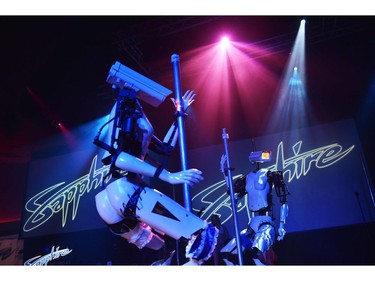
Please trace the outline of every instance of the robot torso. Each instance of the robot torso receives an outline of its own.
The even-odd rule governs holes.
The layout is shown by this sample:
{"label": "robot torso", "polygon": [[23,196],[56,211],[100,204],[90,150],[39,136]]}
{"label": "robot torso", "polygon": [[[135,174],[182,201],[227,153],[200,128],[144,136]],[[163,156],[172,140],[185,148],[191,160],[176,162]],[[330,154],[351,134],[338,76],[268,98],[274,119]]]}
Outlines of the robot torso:
{"label": "robot torso", "polygon": [[255,212],[268,207],[268,195],[270,191],[270,186],[267,180],[267,175],[268,169],[260,169],[259,171],[248,173],[246,180],[246,190],[248,194],[248,202],[250,210]]}

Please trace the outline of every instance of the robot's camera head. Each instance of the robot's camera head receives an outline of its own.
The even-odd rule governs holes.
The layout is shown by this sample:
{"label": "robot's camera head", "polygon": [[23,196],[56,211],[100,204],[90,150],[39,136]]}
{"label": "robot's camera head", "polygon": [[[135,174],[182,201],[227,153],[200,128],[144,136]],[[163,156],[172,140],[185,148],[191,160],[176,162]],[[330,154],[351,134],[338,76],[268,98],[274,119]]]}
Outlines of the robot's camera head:
{"label": "robot's camera head", "polygon": [[172,91],[157,83],[146,77],[127,67],[116,61],[112,66],[107,77],[107,82],[112,85],[113,88],[115,88],[131,90],[137,93],[137,98],[142,100],[155,107],[159,106]]}
{"label": "robot's camera head", "polygon": [[271,151],[258,151],[254,152],[251,152],[249,156],[249,161],[252,163],[262,163],[271,161],[271,155],[272,155]]}

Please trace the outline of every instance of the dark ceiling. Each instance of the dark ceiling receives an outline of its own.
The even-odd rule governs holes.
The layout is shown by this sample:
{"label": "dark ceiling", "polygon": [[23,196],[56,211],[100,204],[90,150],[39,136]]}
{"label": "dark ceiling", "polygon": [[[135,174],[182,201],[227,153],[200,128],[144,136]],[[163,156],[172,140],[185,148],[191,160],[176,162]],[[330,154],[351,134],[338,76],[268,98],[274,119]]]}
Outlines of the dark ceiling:
{"label": "dark ceiling", "polygon": [[[265,48],[270,48],[273,52],[271,56],[278,57],[279,66],[275,62],[274,71],[281,71],[291,47],[302,16],[224,16],[218,17],[150,16],[4,16],[0,18],[1,32],[1,116],[0,124],[2,133],[10,137],[22,128],[25,121],[31,126],[37,127],[27,133],[28,138],[36,132],[36,138],[54,127],[50,123],[57,120],[64,121],[67,126],[73,126],[106,113],[110,102],[108,86],[105,80],[110,67],[116,60],[162,84],[159,80],[163,72],[171,72],[170,56],[174,53],[182,54],[186,51],[216,42],[220,32],[231,30],[239,41],[257,42]],[[367,75],[372,75],[375,18],[359,16],[352,17],[342,16],[330,17],[316,16],[307,18],[306,33],[311,79],[308,77],[311,95],[315,97],[326,96],[325,91],[330,91],[329,96],[345,108],[334,114],[352,114],[352,105],[358,106],[359,100],[346,103],[347,99],[338,87],[345,81],[345,88],[351,98],[362,98],[365,85],[358,85],[360,77],[368,80],[357,72],[362,71]],[[48,107],[53,116],[46,116],[27,91],[32,91]],[[329,72],[332,80],[328,85],[321,77],[314,76],[325,71]],[[327,58],[331,61],[325,65],[317,63]],[[343,80],[344,75],[348,75],[353,82],[348,85],[349,80]],[[339,70],[332,70],[335,64]]]}
{"label": "dark ceiling", "polygon": [[[173,53],[183,54],[191,50],[215,43],[220,33],[231,29],[236,40],[256,43],[270,51],[268,57],[258,59],[272,71],[281,76],[302,17],[298,16],[1,16],[0,20],[1,52],[1,82],[0,125],[2,146],[1,155],[2,162],[12,161],[12,152],[15,158],[28,146],[51,134],[57,133],[56,122],[63,122],[68,129],[107,114],[113,102],[109,84],[105,80],[111,66],[116,60],[169,88],[173,87],[170,80],[163,80],[167,76],[172,77],[170,58]],[[356,118],[364,143],[370,148],[373,135],[368,129],[373,123],[371,118],[362,116],[364,103],[371,104],[368,98],[375,69],[374,47],[375,17],[355,16],[311,16],[306,18],[306,49],[308,92],[319,122],[327,122],[347,118]],[[233,139],[247,138],[265,133],[258,129],[230,126]],[[190,137],[191,148],[221,143],[221,137],[219,132],[215,137]],[[160,117],[160,111],[166,110],[164,105],[157,109],[150,108],[150,116],[164,131],[170,123]],[[182,88],[194,88],[194,81]],[[199,95],[196,108],[199,109]]]}

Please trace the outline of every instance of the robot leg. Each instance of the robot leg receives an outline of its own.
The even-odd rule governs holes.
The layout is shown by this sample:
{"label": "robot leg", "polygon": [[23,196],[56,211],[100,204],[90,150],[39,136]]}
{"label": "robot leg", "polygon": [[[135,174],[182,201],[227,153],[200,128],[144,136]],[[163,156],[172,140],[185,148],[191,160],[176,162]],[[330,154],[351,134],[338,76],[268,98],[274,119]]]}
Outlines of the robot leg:
{"label": "robot leg", "polygon": [[146,223],[156,230],[163,232],[177,240],[183,237],[184,238],[189,240],[186,250],[186,257],[196,260],[200,264],[209,259],[216,245],[218,233],[218,229],[211,225],[210,225],[205,221],[185,209],[175,201],[157,190],[145,187],[142,191],[138,200],[136,214],[139,219],[140,220]]}
{"label": "robot leg", "polygon": [[122,237],[128,240],[128,242],[133,244],[140,248],[147,247],[155,250],[159,250],[164,244],[164,240],[156,234],[152,232],[151,228],[145,224],[134,219],[125,219],[112,205],[109,199],[108,195],[108,191],[104,189],[95,196],[96,206],[98,212],[100,216],[109,227],[113,233]]}
{"label": "robot leg", "polygon": [[253,248],[255,248],[259,250],[258,254],[262,253],[266,251],[271,248],[275,240],[276,235],[275,233],[275,229],[273,225],[266,223],[262,225],[259,228],[258,232],[255,234],[253,244]]}
{"label": "robot leg", "polygon": [[256,265],[263,265],[274,264],[277,258],[273,251],[271,247],[274,243],[276,235],[274,226],[270,224],[266,223],[259,226],[259,230],[254,237],[254,241],[252,247],[252,256],[254,261]]}
{"label": "robot leg", "polygon": [[[240,232],[240,236],[242,249],[242,255],[244,259],[244,264],[247,265],[251,265],[252,263],[251,249],[253,244],[253,239],[254,233],[252,229],[248,227],[248,228],[244,229]],[[228,265],[238,265],[238,255],[236,238],[234,238],[228,242],[221,250],[221,254],[223,255],[225,263]]]}
{"label": "robot leg", "polygon": [[[201,260],[207,260],[211,255],[217,240],[218,230],[184,208],[172,199],[158,191],[147,187],[140,187],[130,182],[125,178],[120,178],[110,184],[101,192],[96,196],[97,204],[97,208],[103,220],[110,224],[115,224],[125,217],[125,213],[129,214],[129,208],[133,212],[133,216],[143,225],[138,225],[142,231],[144,237],[146,232],[145,230],[148,226],[157,231],[166,234],[175,239],[184,238],[190,240],[186,250],[186,257]],[[126,232],[120,235],[132,242],[134,240],[127,236],[131,234]],[[142,232],[137,228],[133,228],[135,233]],[[156,235],[150,232],[150,235]]]}

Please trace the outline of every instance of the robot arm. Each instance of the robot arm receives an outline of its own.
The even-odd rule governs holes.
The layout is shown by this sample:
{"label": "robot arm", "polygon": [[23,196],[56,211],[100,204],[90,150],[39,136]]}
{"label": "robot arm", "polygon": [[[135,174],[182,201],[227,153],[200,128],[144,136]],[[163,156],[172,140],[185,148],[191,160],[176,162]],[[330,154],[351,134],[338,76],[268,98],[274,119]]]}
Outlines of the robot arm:
{"label": "robot arm", "polygon": [[[173,122],[163,140],[163,142],[154,135],[152,137],[152,142],[150,148],[150,149],[159,154],[167,155],[169,156],[174,148],[176,144],[178,137],[178,127],[176,123],[177,122]],[[185,109],[186,110],[194,101],[195,96],[196,96],[195,92],[191,90],[187,90],[183,97],[182,96],[183,101],[183,105]],[[177,111],[178,105],[179,106],[177,101],[173,98],[171,98],[171,99],[175,106],[175,107]]]}
{"label": "robot arm", "polygon": [[[176,122],[173,122],[166,135],[164,138],[163,142],[168,144],[174,148],[177,141],[178,135],[178,130]],[[196,94],[193,90],[187,90],[182,98],[183,103],[184,111],[186,111],[190,105],[194,102]],[[180,105],[178,101],[173,98],[171,98],[172,101],[176,109],[177,110]]]}
{"label": "robot arm", "polygon": [[172,173],[164,169],[160,169],[136,157],[125,152],[120,152],[115,161],[115,166],[121,169],[146,176],[152,177],[154,176],[162,180],[171,184],[181,184],[185,183],[189,185],[193,185],[203,180],[202,173],[200,170],[193,168],[186,170]]}
{"label": "robot arm", "polygon": [[280,210],[280,223],[278,231],[279,236],[278,236],[277,240],[279,241],[283,240],[284,237],[286,233],[285,228],[286,219],[288,215],[289,210],[287,202],[287,195],[289,195],[290,194],[284,180],[282,171],[277,171],[275,172],[269,172],[269,180],[271,180],[273,184],[276,191],[276,193],[280,200],[281,205]]}
{"label": "robot arm", "polygon": [[[246,188],[246,176],[239,174],[235,179],[233,183],[234,192],[236,195],[238,199],[240,199],[247,193]],[[220,162],[220,170],[222,173],[224,177],[228,189],[227,193],[230,194],[229,191],[229,181],[228,170],[229,169],[225,168],[227,159],[226,155],[222,155]]]}
{"label": "robot arm", "polygon": [[226,168],[225,167],[226,159],[227,159],[226,155],[222,155],[221,157],[220,164],[220,170],[224,177],[226,184],[227,187],[229,187],[229,183],[228,172]]}
{"label": "robot arm", "polygon": [[288,205],[285,201],[285,203],[281,205],[280,210],[280,224],[278,229],[278,233],[279,235],[277,239],[279,241],[283,240],[284,237],[286,233],[285,228],[286,219],[288,215],[289,207],[288,209]]}

